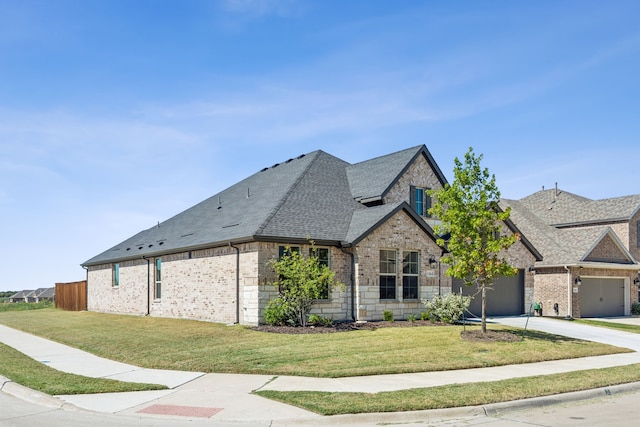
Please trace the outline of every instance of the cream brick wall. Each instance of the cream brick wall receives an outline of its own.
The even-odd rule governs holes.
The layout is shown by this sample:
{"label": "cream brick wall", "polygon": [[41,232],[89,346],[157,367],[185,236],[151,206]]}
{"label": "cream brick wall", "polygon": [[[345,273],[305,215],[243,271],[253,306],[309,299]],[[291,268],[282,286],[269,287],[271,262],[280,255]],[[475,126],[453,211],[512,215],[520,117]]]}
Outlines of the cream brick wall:
{"label": "cream brick wall", "polygon": [[383,200],[385,204],[390,204],[404,201],[410,204],[410,186],[415,186],[424,188],[428,188],[436,190],[442,187],[438,179],[426,160],[423,156],[419,156],[410,166],[407,170],[385,196]]}
{"label": "cream brick wall", "polygon": [[[381,320],[385,310],[392,310],[395,319],[402,319],[411,314],[419,314],[425,310],[420,298],[431,298],[442,284],[437,277],[438,269],[432,270],[427,262],[431,255],[439,260],[440,249],[420,228],[405,211],[400,211],[383,224],[357,245],[355,249],[356,261],[356,294],[357,320]],[[396,300],[381,300],[379,289],[379,249],[397,250]],[[419,251],[419,300],[402,301],[402,251]]]}
{"label": "cream brick wall", "polygon": [[147,311],[147,299],[146,295],[147,285],[147,262],[143,259],[120,263],[120,285],[116,287],[112,286],[113,280],[112,264],[89,267],[88,274],[87,309],[91,311],[144,315]]}

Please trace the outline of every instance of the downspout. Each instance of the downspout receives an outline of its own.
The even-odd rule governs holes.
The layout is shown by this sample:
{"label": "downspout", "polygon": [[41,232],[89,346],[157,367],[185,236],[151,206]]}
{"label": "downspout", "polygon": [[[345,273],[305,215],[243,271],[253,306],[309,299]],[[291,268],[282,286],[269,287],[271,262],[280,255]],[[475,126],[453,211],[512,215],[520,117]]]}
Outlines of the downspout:
{"label": "downspout", "polygon": [[150,284],[150,260],[144,256],[141,258],[147,261],[147,311],[146,316],[150,316],[150,289],[151,291]]}
{"label": "downspout", "polygon": [[351,259],[351,317],[353,321],[356,321],[355,308],[355,257],[353,253],[345,251],[344,247],[340,246],[341,251],[346,254],[350,255]]}
{"label": "downspout", "polygon": [[566,266],[564,266],[565,270],[567,271],[568,295],[567,300],[568,306],[567,319],[571,319],[572,317],[572,288],[571,277],[571,273],[570,269]]}
{"label": "downspout", "polygon": [[240,296],[240,279],[239,275],[240,263],[240,249],[229,242],[229,247],[236,250],[236,319],[235,324],[240,324],[240,308],[239,304]]}
{"label": "downspout", "polygon": [[[87,311],[88,311],[88,278],[89,280],[88,271],[88,267],[84,266],[80,266],[86,271],[85,290],[85,305],[84,310]],[[55,296],[54,294],[54,298],[55,300]]]}

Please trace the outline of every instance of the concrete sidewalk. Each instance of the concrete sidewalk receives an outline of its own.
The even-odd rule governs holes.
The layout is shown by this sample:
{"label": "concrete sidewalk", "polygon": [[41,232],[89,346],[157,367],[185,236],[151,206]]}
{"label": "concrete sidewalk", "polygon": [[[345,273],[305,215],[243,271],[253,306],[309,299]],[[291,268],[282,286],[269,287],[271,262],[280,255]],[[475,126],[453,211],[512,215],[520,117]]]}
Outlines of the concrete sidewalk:
{"label": "concrete sidewalk", "polygon": [[[494,381],[510,378],[532,376],[640,363],[640,352],[518,365],[450,371],[331,379],[282,376],[215,374],[145,369],[97,357],[88,353],[0,325],[0,341],[55,369],[87,376],[167,385],[170,390],[89,395],[57,396],[63,401],[88,410],[131,416],[156,417],[214,421],[218,423],[239,422],[268,425],[276,419],[279,425],[302,423],[318,424],[329,420],[316,414],[253,395],[253,390],[295,390],[375,392],[437,386],[449,384]],[[605,343],[640,350],[640,335],[587,326],[545,318],[530,318],[528,328]],[[490,319],[491,322],[523,327],[527,318]],[[399,419],[407,419],[405,414]]]}

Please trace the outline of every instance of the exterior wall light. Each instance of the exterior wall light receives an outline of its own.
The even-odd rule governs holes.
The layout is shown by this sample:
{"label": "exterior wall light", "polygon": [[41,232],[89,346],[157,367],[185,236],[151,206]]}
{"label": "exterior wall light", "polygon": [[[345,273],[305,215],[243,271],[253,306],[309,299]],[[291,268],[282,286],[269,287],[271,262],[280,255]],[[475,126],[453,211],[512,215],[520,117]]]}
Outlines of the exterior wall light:
{"label": "exterior wall light", "polygon": [[582,280],[581,280],[580,276],[579,276],[575,278],[574,283],[579,286],[580,285],[582,284]]}
{"label": "exterior wall light", "polygon": [[434,256],[430,256],[428,260],[429,265],[431,269],[435,269],[437,265],[437,261]]}

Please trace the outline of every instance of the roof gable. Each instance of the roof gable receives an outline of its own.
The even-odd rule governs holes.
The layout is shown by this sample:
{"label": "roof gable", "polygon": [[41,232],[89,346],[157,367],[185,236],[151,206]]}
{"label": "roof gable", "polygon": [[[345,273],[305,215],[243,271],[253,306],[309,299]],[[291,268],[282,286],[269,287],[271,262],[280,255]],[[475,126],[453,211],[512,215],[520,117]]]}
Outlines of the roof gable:
{"label": "roof gable", "polygon": [[394,153],[361,162],[347,167],[347,175],[353,198],[364,203],[371,201],[381,200],[406,171],[418,156],[424,156],[436,176],[443,186],[448,182],[424,144]]}
{"label": "roof gable", "polygon": [[601,262],[623,264],[635,264],[633,257],[625,247],[617,236],[609,226],[600,236],[586,253],[582,260],[589,262]]}
{"label": "roof gable", "polygon": [[431,240],[436,241],[436,237],[431,227],[405,202],[378,206],[356,211],[353,214],[346,239],[346,245],[355,246],[397,213],[403,211],[420,227]]}

